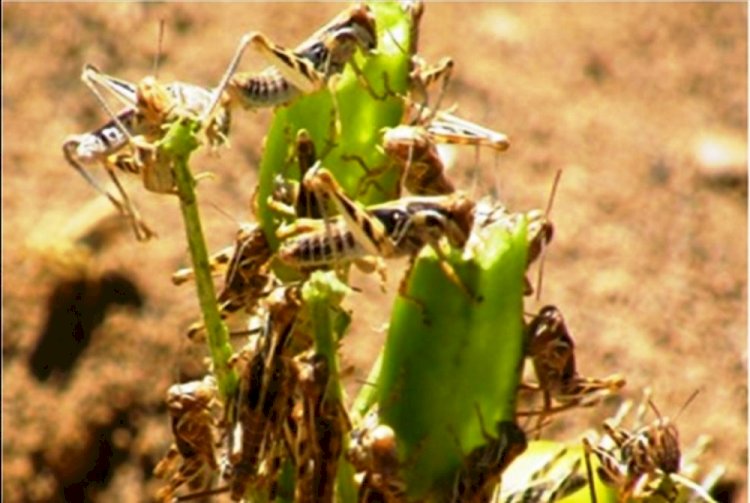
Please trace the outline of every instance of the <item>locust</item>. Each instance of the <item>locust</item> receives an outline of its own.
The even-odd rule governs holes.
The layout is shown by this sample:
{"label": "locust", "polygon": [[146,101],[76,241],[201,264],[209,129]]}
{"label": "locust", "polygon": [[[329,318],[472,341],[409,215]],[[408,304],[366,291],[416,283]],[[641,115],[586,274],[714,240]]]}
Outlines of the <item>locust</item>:
{"label": "locust", "polygon": [[452,58],[448,57],[444,57],[437,63],[433,65],[428,65],[415,51],[410,59],[411,65],[409,76],[409,92],[407,104],[412,104],[412,107],[407,107],[407,114],[415,112],[413,104],[417,104],[419,113],[427,115],[426,111],[429,111],[429,88],[439,82],[441,86],[436,103],[434,107],[436,110],[440,108],[440,104],[449,84],[454,68],[454,62]]}
{"label": "locust", "polygon": [[455,477],[451,499],[451,503],[470,503],[487,502],[491,500],[493,491],[500,481],[502,474],[514,459],[524,452],[527,446],[526,436],[522,429],[513,421],[499,421],[496,426],[497,438],[490,434],[485,428],[481,415],[479,414],[480,424],[485,443],[475,448],[464,458],[462,467]]}
{"label": "locust", "polygon": [[[415,126],[416,120],[409,125],[403,125],[392,128],[385,128],[382,149],[401,174],[402,182],[399,186],[399,196],[401,184],[405,186],[412,194],[423,195],[446,194],[454,191],[453,185],[445,176],[442,162],[437,154],[434,142],[424,128]],[[417,53],[420,21],[424,11],[424,2],[416,1],[403,6],[411,18],[410,47],[401,50],[410,55],[409,86],[408,97],[398,95],[387,89],[387,93],[400,99],[406,104],[406,117],[411,113],[410,104],[421,103],[419,113],[426,108],[428,100],[428,89],[438,81],[443,83],[438,104],[448,84],[453,67],[452,58],[445,58],[436,65],[430,67]],[[388,165],[381,168],[371,170],[360,156],[346,156],[351,160],[357,161],[367,174],[360,183],[359,192],[367,192],[369,185],[376,185],[375,179],[394,166]],[[395,38],[391,37],[394,43],[400,47]]]}
{"label": "locust", "polygon": [[[497,152],[502,152],[508,149],[510,145],[508,138],[505,134],[497,132],[461,118],[449,112],[440,110],[432,110],[423,104],[405,98],[407,115],[414,115],[403,124],[383,130],[382,150],[391,162],[383,167],[369,170],[361,159],[353,158],[365,168],[367,174],[360,185],[360,191],[365,191],[375,178],[387,170],[394,169],[398,170],[403,188],[415,195],[429,195],[448,194],[455,191],[455,186],[446,173],[446,169],[438,148],[440,144],[471,146],[489,148]],[[421,89],[452,69],[452,61],[446,59],[438,69],[419,80]]]}
{"label": "locust", "polygon": [[[219,273],[222,269],[226,269],[223,286],[217,296],[220,315],[224,320],[242,311],[250,315],[257,313],[259,301],[270,293],[274,282],[270,269],[271,249],[261,228],[256,224],[243,224],[237,232],[234,245],[216,252],[209,260],[209,267],[212,272]],[[205,329],[202,322],[195,322],[188,328],[187,337],[195,342],[205,339]],[[173,284],[179,285],[193,278],[193,268],[185,268],[175,272],[172,277]]]}
{"label": "locust", "polygon": [[372,501],[383,501],[387,503],[400,503],[406,501],[406,490],[405,483],[400,475],[401,465],[398,458],[396,435],[392,428],[384,424],[380,424],[377,413],[371,411],[365,418],[361,426],[351,431],[349,446],[346,456],[357,472],[362,474],[358,496],[358,501],[362,503]]}
{"label": "locust", "polygon": [[181,501],[228,492],[232,501],[242,501],[249,488],[268,490],[269,494],[274,494],[281,463],[287,451],[285,447],[284,426],[292,412],[292,399],[295,383],[294,371],[287,356],[300,309],[297,299],[297,287],[285,287],[281,300],[267,301],[263,327],[242,349],[230,358],[229,365],[237,369],[239,376],[239,384],[234,394],[225,402],[222,423],[225,432],[223,438],[226,453],[222,464],[221,477],[226,482],[224,486],[181,497]]}
{"label": "locust", "polygon": [[[453,58],[444,57],[436,64],[430,65],[418,54],[419,28],[424,9],[424,3],[417,0],[406,7],[412,18],[411,44],[407,49],[410,56],[409,89],[407,96],[401,96],[405,110],[402,124],[392,128],[386,128],[383,132],[382,150],[391,162],[390,166],[370,171],[361,186],[365,190],[374,176],[394,167],[399,171],[403,187],[414,195],[448,194],[454,192],[455,187],[445,173],[446,169],[438,151],[438,144],[469,145],[477,147],[488,147],[499,153],[509,148],[509,140],[505,134],[488,129],[441,109],[441,104],[454,70]],[[431,107],[429,101],[429,89],[439,83],[440,87],[435,105]]]}
{"label": "locust", "polygon": [[186,483],[193,489],[203,489],[210,481],[210,477],[218,468],[214,444],[216,423],[211,411],[211,406],[215,400],[216,392],[215,382],[210,377],[200,381],[193,381],[183,384],[177,384],[170,387],[167,394],[167,406],[170,416],[174,442],[163,459],[155,466],[154,476],[168,479],[167,485],[158,491],[157,498],[161,501],[171,501],[174,492]]}
{"label": "locust", "polygon": [[455,185],[446,175],[443,162],[439,155],[436,143],[425,128],[405,125],[401,125],[386,130],[383,135],[383,148],[386,154],[394,163],[401,173],[401,185],[412,194],[421,195],[441,195],[455,192]]}
{"label": "locust", "polygon": [[441,90],[436,108],[439,108],[439,104],[446,90],[452,74],[454,64],[452,58],[447,57],[443,58],[436,65],[429,65],[418,53],[421,19],[424,13],[424,2],[420,0],[402,2],[402,8],[411,17],[410,30],[410,45],[406,48],[401,47],[397,40],[391,36],[394,44],[400,48],[402,52],[409,55],[409,81],[408,96],[405,101],[409,103],[421,103],[421,108],[428,107],[429,89],[437,82],[442,82]]}
{"label": "locust", "polygon": [[[419,39],[419,27],[424,8],[423,1],[417,1],[409,8],[412,18],[411,46],[408,48],[410,56],[409,91],[407,96],[402,97],[405,107],[405,115],[402,122],[416,129],[421,128],[434,143],[442,143],[488,147],[499,152],[507,150],[509,146],[508,138],[505,134],[488,129],[467,120],[459,118],[448,111],[441,109],[441,104],[450,82],[454,69],[454,60],[449,57],[443,57],[438,63],[430,65],[416,53]],[[429,105],[429,89],[440,82],[440,89],[434,106]]]}
{"label": "locust", "polygon": [[[342,73],[346,65],[350,65],[360,79],[366,83],[361,70],[352,58],[358,49],[368,55],[373,54],[377,47],[377,35],[374,15],[364,3],[349,8],[316,32],[293,50],[282,47],[260,32],[249,32],[242,37],[226,71],[214,93],[213,101],[204,115],[209,117],[216,105],[232,108],[240,106],[246,109],[252,109],[285,105],[302,95],[310,94],[335,85],[336,77]],[[258,73],[247,72],[235,73],[246,47],[252,47],[270,62],[272,66]]]}
{"label": "locust", "polygon": [[342,403],[329,391],[330,373],[330,366],[327,359],[324,355],[316,353],[310,354],[304,353],[295,358],[295,364],[298,389],[302,404],[301,413],[297,423],[295,443],[296,482],[295,491],[295,502],[301,503],[309,501],[332,502],[339,459],[343,450],[343,436],[349,428],[349,421]]}
{"label": "locust", "polygon": [[528,480],[520,481],[514,478],[513,474],[507,473],[507,484],[504,483],[493,501],[497,503],[554,503],[576,492],[587,485],[587,479],[579,473],[582,460],[579,456],[571,463],[564,460],[568,452],[568,446],[563,446],[546,459],[539,467],[530,473]]}
{"label": "locust", "polygon": [[399,173],[400,182],[396,196],[399,196],[402,187],[413,195],[441,195],[453,193],[456,189],[454,184],[446,174],[447,169],[440,155],[438,147],[443,144],[482,147],[489,148],[497,152],[502,152],[508,149],[510,144],[508,138],[505,134],[488,129],[445,111],[417,110],[415,104],[407,102],[409,107],[414,108],[417,117],[408,123],[384,129],[381,149],[390,162],[379,168],[369,168],[362,159],[356,156],[346,156],[358,163],[367,173],[360,183],[358,192],[366,192],[375,179],[386,171],[394,169]]}
{"label": "locust", "polygon": [[386,271],[381,259],[395,258],[407,256],[413,260],[423,247],[428,246],[434,249],[440,259],[441,268],[453,283],[473,298],[447,261],[447,257],[440,245],[445,238],[454,248],[462,249],[468,240],[474,220],[474,203],[460,192],[446,196],[415,196],[373,206],[364,209],[348,198],[330,173],[324,168],[318,168],[306,181],[322,200],[331,200],[339,212],[339,216],[322,220],[300,219],[290,226],[280,228],[279,237],[284,240],[277,253],[282,262],[300,269],[334,265],[342,261],[350,261],[367,271],[377,270],[383,276]]}
{"label": "locust", "polygon": [[[631,499],[658,495],[669,501],[675,501],[677,496],[676,485],[682,485],[691,492],[691,496],[705,502],[715,502],[702,486],[679,474],[682,458],[677,427],[669,418],[662,416],[651,399],[651,391],[647,388],[637,415],[635,429],[631,431],[618,425],[625,413],[621,410],[612,421],[605,421],[603,427],[606,439],[614,444],[610,449],[602,444],[594,445],[585,437],[583,443],[592,501],[597,501],[593,483],[593,476],[590,458],[592,454],[597,458],[600,464],[597,470],[598,477],[605,483],[618,489],[618,501],[625,502]],[[646,403],[656,415],[656,419],[649,424],[641,425],[646,409]],[[686,401],[680,412],[691,402],[697,392]]]}
{"label": "locust", "polygon": [[[200,498],[208,495],[229,492],[233,501],[241,501],[251,481],[255,480],[262,453],[263,445],[268,427],[268,418],[263,414],[262,405],[264,394],[265,355],[259,347],[253,348],[250,343],[228,361],[232,367],[239,368],[239,384],[234,395],[229,397],[224,406],[224,415],[221,423],[226,431],[223,437],[226,443],[226,454],[222,463],[221,478],[229,483],[224,486],[213,489],[197,491],[178,499],[182,501]],[[264,341],[257,341],[259,346]]]}
{"label": "locust", "polygon": [[[200,118],[210,144],[217,147],[226,143],[231,121],[231,110],[235,104],[253,108],[274,106],[287,103],[300,94],[308,94],[325,87],[334,75],[339,75],[358,47],[367,52],[375,51],[377,43],[374,18],[368,8],[363,5],[348,10],[316,33],[293,52],[273,43],[260,33],[248,34],[243,40],[218,87],[211,89],[180,82],[165,85],[158,83],[154,77],[146,77],[136,84],[104,74],[90,64],[84,67],[82,78],[111,117],[110,121],[93,132],[70,136],[63,144],[63,152],[66,159],[89,183],[106,196],[124,214],[130,218],[137,240],[147,240],[155,235],[139,214],[116,175],[117,171],[141,175],[145,189],[158,193],[175,193],[174,178],[168,159],[162,159],[154,145],[162,138],[164,126],[185,115]],[[248,43],[258,49],[276,65],[259,74],[233,74]],[[89,173],[91,165],[102,164],[119,192],[119,198],[103,189]],[[119,112],[113,112],[98,88],[108,91],[126,107]]]}
{"label": "locust", "polygon": [[[542,308],[526,327],[526,352],[532,362],[539,385],[524,384],[524,388],[541,391],[543,395],[543,407],[541,411],[519,412],[518,415],[527,415],[538,414],[538,428],[542,425],[547,415],[579,406],[589,406],[607,396],[617,392],[625,385],[625,380],[619,373],[600,379],[584,377],[580,375],[576,366],[574,341],[567,328],[560,310],[556,306],[549,305]],[[555,408],[552,404],[553,399],[561,404]]]}
{"label": "locust", "polygon": [[265,370],[263,354],[258,350],[246,361],[240,371],[240,382],[237,394],[233,401],[228,401],[226,414],[231,429],[228,439],[229,466],[228,472],[223,475],[225,479],[229,479],[229,490],[233,501],[237,501],[243,497],[251,480],[255,476],[261,456],[262,443],[265,437],[268,419],[263,413],[261,405],[263,392],[263,377]]}
{"label": "locust", "polygon": [[[482,126],[462,118],[452,113],[440,110],[433,112],[428,109],[424,114],[428,117],[432,117],[424,126],[433,140],[440,143],[488,148],[497,152],[502,152],[510,148],[510,141],[506,134]],[[427,118],[423,117],[419,121],[426,122]]]}
{"label": "locust", "polygon": [[[146,77],[136,84],[104,74],[94,66],[87,64],[83,70],[81,78],[111,118],[108,122],[91,132],[70,136],[64,141],[62,149],[67,162],[87,180],[94,188],[107,197],[116,208],[130,219],[137,240],[146,240],[156,235],[141,217],[118,178],[117,173],[130,173],[140,176],[145,189],[154,193],[165,194],[176,193],[174,177],[169,160],[160,155],[157,145],[164,133],[164,127],[183,116],[197,117],[208,109],[212,96],[211,90],[196,85],[180,82],[161,84],[152,76]],[[209,143],[213,147],[218,147],[226,143],[230,125],[229,111],[223,108],[206,123],[204,130]],[[118,192],[119,197],[104,189],[89,172],[96,164],[104,167]],[[114,112],[102,94],[102,90],[107,91],[125,107],[118,112]]]}
{"label": "locust", "polygon": [[315,484],[315,471],[320,460],[314,438],[314,426],[310,420],[306,401],[304,398],[295,402],[287,425],[285,425],[286,442],[290,447],[291,457],[294,464],[295,481],[294,498],[295,503],[310,501],[314,497],[313,488]]}
{"label": "locust", "polygon": [[389,169],[397,169],[401,182],[399,186],[416,195],[440,195],[453,193],[456,189],[454,184],[446,174],[447,170],[437,147],[442,144],[481,147],[488,147],[500,153],[510,146],[506,135],[488,129],[443,111],[434,112],[426,109],[418,112],[420,118],[410,124],[402,124],[392,128],[387,128],[383,131],[382,150],[391,162],[382,169],[369,169],[361,184],[361,191],[366,190],[374,177]]}
{"label": "locust", "polygon": [[282,426],[289,412],[289,400],[293,387],[293,375],[288,363],[282,356],[294,328],[297,310],[283,309],[269,311],[264,329],[257,347],[249,349],[247,356],[240,355],[246,362],[242,371],[237,396],[227,404],[228,423],[233,425],[230,439],[229,472],[225,475],[229,480],[230,497],[234,501],[241,500],[250,485],[273,485],[275,473],[267,473],[264,480],[259,477],[258,471],[261,460],[268,455],[275,455],[276,444],[282,440]]}

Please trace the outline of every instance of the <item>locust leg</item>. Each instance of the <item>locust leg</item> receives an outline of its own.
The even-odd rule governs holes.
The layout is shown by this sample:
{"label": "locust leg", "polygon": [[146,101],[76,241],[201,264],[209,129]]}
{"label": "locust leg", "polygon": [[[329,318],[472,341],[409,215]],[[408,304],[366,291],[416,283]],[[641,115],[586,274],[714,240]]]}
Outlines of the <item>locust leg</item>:
{"label": "locust leg", "polygon": [[[444,95],[446,91],[452,75],[454,63],[452,59],[448,57],[444,58],[436,64],[428,67],[420,57],[414,56],[412,60],[413,68],[409,76],[412,96],[411,99],[419,104],[418,115],[417,115],[419,122],[424,123],[429,122],[439,109]],[[428,90],[436,81],[441,81],[441,85],[435,107],[430,112]]]}
{"label": "locust leg", "polygon": [[[296,55],[291,51],[273,43],[264,35],[258,32],[251,32],[242,37],[226,71],[215,91],[210,105],[205,111],[201,119],[204,123],[211,114],[221,99],[225,89],[230,88],[230,95],[237,97],[244,97],[247,105],[262,103],[255,94],[260,93],[289,93],[288,84],[292,85],[303,94],[308,94],[323,88],[323,75],[316,70],[312,62]],[[248,46],[251,46],[268,59],[274,66],[277,72],[270,71],[259,74],[242,74],[234,78],[237,67],[244,53]],[[254,81],[257,76],[261,79]],[[293,97],[293,93],[288,97]],[[267,78],[263,79],[264,74]]]}
{"label": "locust leg", "polygon": [[361,169],[365,172],[365,176],[359,181],[357,189],[357,195],[364,195],[372,185],[384,196],[389,200],[398,198],[400,194],[400,183],[395,194],[388,193],[376,179],[391,169],[387,165],[373,169],[369,168],[363,158],[355,154],[351,155],[342,155],[341,158],[344,161],[352,161],[357,163]]}
{"label": "locust leg", "polygon": [[124,188],[121,184],[114,171],[105,162],[105,167],[109,175],[119,192],[123,200],[122,206],[125,211],[125,213],[131,221],[136,237],[140,241],[145,241],[157,236],[155,232],[148,227],[131,201]]}
{"label": "locust leg", "polygon": [[357,241],[365,250],[370,255],[382,256],[386,258],[394,256],[396,252],[394,246],[387,233],[383,224],[346,196],[343,190],[335,180],[330,172],[324,168],[320,168],[311,172],[312,176],[307,177],[305,181],[316,194],[323,199],[331,199]]}
{"label": "locust leg", "polygon": [[[226,271],[222,270],[229,264],[235,248],[235,246],[233,245],[224,248],[209,257],[209,269],[213,277],[214,276],[221,275]],[[185,283],[194,279],[194,270],[189,267],[177,270],[172,276],[172,281],[174,285],[180,285]]]}
{"label": "locust leg", "polygon": [[438,243],[430,243],[430,245],[438,256],[439,266],[449,281],[462,291],[471,301],[478,304],[483,300],[481,295],[474,292],[463,282],[449,262],[448,258],[440,247]]}

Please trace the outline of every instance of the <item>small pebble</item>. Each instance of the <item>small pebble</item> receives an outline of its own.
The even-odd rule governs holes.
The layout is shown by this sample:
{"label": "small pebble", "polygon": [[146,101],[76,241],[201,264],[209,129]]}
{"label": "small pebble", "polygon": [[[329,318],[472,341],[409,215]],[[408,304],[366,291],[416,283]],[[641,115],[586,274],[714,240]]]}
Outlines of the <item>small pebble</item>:
{"label": "small pebble", "polygon": [[700,178],[714,185],[728,186],[745,185],[747,180],[747,147],[745,141],[737,137],[713,134],[701,136],[695,144],[694,155],[699,167],[699,174]]}

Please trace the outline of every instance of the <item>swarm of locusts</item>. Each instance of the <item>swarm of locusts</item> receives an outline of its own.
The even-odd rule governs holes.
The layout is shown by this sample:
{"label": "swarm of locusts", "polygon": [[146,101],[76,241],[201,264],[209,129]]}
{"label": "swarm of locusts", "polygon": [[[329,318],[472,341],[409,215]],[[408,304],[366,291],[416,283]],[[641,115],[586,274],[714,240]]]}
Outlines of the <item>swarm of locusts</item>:
{"label": "swarm of locusts", "polygon": [[[631,430],[621,425],[625,410],[604,424],[602,432],[530,457],[525,453],[558,414],[593,406],[622,389],[626,380],[617,374],[600,378],[585,377],[576,361],[574,340],[558,308],[549,304],[534,315],[524,315],[523,298],[542,288],[529,279],[528,268],[542,263],[555,231],[549,216],[556,178],[546,211],[511,212],[497,201],[471,197],[451,178],[438,148],[442,144],[465,145],[501,153],[511,146],[506,135],[471,122],[442,105],[455,63],[448,57],[432,65],[417,54],[419,26],[425,5],[419,2],[351,6],[292,50],[281,46],[255,31],[242,37],[226,71],[213,89],[183,82],[162,83],[149,76],[134,84],[105,74],[88,64],[81,77],[107,111],[110,120],[97,130],[69,137],[62,147],[67,162],[116,206],[140,242],[155,237],[148,215],[142,215],[120,181],[120,176],[139,176],[146,191],[178,198],[186,216],[194,203],[196,180],[185,174],[189,152],[201,144],[217,150],[229,144],[232,120],[244,120],[238,109],[275,109],[276,123],[269,134],[258,188],[248,187],[255,219],[239,227],[234,243],[210,256],[190,242],[195,266],[174,272],[175,285],[194,282],[204,290],[202,317],[187,329],[187,338],[210,346],[212,362],[204,380],[173,384],[166,392],[173,443],[153,472],[164,484],[155,496],[159,501],[183,501],[223,496],[235,501],[342,501],[551,502],[575,494],[596,501],[660,498],[669,501],[712,501],[704,484],[692,482],[683,467],[677,427],[660,413],[647,393]],[[393,260],[410,263],[400,284],[382,364],[353,405],[342,395],[337,348],[352,315],[340,302],[353,292],[346,283],[350,264],[384,278]],[[254,73],[237,71],[248,46],[269,61],[268,69]],[[217,292],[200,281],[201,274],[224,278]],[[246,330],[229,334],[224,321],[242,318]],[[103,167],[111,181],[106,187],[97,180],[96,167]],[[124,107],[111,109],[105,91]],[[525,358],[532,363],[528,378],[522,372]],[[651,423],[642,421],[649,408],[656,417]],[[516,469],[522,461],[535,468]],[[430,396],[443,390],[456,395]],[[418,425],[427,416],[427,430]]]}

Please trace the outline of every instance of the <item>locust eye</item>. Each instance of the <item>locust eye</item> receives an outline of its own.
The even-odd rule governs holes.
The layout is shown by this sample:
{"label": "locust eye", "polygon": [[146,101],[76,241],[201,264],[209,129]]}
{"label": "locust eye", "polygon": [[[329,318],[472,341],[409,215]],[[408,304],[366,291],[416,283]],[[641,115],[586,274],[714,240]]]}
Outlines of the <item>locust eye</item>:
{"label": "locust eye", "polygon": [[328,55],[328,50],[322,42],[318,42],[313,45],[307,49],[305,56],[315,62],[324,61]]}
{"label": "locust eye", "polygon": [[435,215],[427,214],[425,218],[424,222],[426,226],[431,227],[438,227],[442,228],[443,224],[443,219]]}

